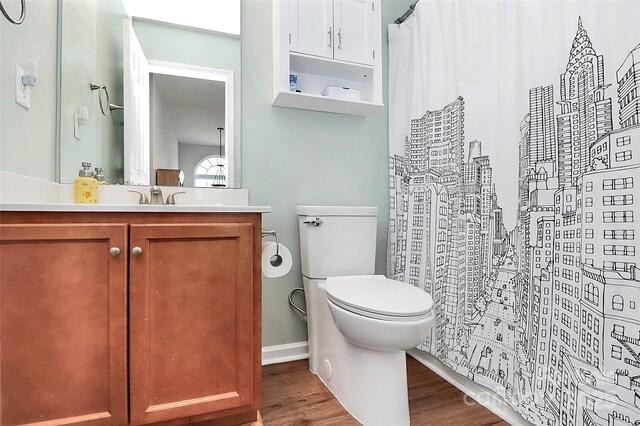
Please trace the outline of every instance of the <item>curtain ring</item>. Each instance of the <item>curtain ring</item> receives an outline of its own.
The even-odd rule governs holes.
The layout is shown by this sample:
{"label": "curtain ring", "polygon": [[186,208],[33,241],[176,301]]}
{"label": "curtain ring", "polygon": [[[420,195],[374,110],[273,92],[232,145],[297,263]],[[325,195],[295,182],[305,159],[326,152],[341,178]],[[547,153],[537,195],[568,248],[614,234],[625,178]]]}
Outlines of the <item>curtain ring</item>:
{"label": "curtain ring", "polygon": [[[109,116],[110,107],[109,109],[110,103],[109,94],[106,86],[102,85],[92,82],[90,82],[90,88],[92,91],[99,90],[99,103],[101,112],[105,116]],[[106,94],[106,106],[103,100],[102,93]]]}
{"label": "curtain ring", "polygon": [[26,12],[26,0],[21,0],[21,10],[20,17],[16,20],[12,19],[6,11],[3,4],[1,0],[0,1],[0,9],[2,13],[9,22],[15,25],[21,25],[23,22],[25,18]]}

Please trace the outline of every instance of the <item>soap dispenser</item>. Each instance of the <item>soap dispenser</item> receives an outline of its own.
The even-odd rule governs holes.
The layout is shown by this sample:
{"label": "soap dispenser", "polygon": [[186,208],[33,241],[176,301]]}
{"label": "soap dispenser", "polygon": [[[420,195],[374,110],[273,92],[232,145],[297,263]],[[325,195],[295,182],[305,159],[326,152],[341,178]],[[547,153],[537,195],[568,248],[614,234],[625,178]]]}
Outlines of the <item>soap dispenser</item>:
{"label": "soap dispenser", "polygon": [[103,168],[97,167],[95,169],[95,181],[96,179],[99,185],[107,183],[103,172]]}
{"label": "soap dispenser", "polygon": [[91,169],[91,162],[82,162],[83,169],[79,171],[79,175],[74,182],[74,202],[80,204],[96,204],[98,195],[98,182],[94,177],[94,173]]}

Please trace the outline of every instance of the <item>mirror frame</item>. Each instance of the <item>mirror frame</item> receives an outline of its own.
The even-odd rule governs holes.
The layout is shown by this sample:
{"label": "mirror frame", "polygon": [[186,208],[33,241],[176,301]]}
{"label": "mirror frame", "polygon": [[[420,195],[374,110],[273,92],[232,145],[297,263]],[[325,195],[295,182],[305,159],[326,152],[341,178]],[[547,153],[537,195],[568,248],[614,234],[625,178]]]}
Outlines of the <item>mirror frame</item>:
{"label": "mirror frame", "polygon": [[224,136],[225,156],[227,164],[227,188],[233,188],[235,183],[235,123],[234,110],[235,106],[234,101],[234,70],[205,67],[180,63],[148,59],[148,70],[149,74],[159,74],[223,82],[225,83],[225,129]]}

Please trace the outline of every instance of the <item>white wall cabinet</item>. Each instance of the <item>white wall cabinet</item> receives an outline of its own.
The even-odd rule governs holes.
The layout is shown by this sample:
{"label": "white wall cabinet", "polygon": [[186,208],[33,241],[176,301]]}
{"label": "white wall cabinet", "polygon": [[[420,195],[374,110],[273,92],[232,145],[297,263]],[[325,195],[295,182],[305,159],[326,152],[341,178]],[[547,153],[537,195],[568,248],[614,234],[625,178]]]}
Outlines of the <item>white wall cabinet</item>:
{"label": "white wall cabinet", "polygon": [[333,0],[288,0],[289,12],[289,23],[290,51],[329,58],[333,58],[334,52],[333,46],[334,34]]}
{"label": "white wall cabinet", "polygon": [[375,48],[374,43],[374,29],[375,5],[373,0],[289,0],[289,32],[291,40],[289,51],[364,64],[374,65]]}
{"label": "white wall cabinet", "polygon": [[[367,115],[382,110],[381,29],[380,0],[275,0],[274,8],[274,105],[355,115]],[[347,88],[361,96],[347,100],[322,96],[322,92],[329,86]],[[290,74],[295,74],[298,80],[294,91],[290,88]]]}
{"label": "white wall cabinet", "polygon": [[371,0],[334,0],[334,23],[336,29],[334,55],[335,59],[350,61],[366,64],[374,65],[375,54],[374,33],[375,3]]}

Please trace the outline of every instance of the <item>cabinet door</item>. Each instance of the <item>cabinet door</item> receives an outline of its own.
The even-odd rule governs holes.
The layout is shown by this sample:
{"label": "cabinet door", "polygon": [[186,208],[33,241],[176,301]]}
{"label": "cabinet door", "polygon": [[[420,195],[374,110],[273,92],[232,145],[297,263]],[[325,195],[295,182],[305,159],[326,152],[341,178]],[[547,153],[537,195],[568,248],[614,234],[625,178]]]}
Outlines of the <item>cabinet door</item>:
{"label": "cabinet door", "polygon": [[334,54],[335,59],[372,65],[374,64],[374,27],[375,17],[374,2],[371,0],[335,0],[334,5],[335,13],[334,17],[335,21],[335,28],[336,36]]}
{"label": "cabinet door", "polygon": [[253,326],[253,233],[251,224],[226,223],[220,224],[131,225],[130,242],[133,254],[130,259],[130,360],[131,424],[142,424],[252,406],[255,402],[253,376],[254,367]]}
{"label": "cabinet door", "polygon": [[[127,423],[126,340],[126,248],[127,226],[94,224],[28,224],[22,225],[0,225],[0,425],[57,424],[112,425],[122,426]],[[120,254],[110,255],[110,248],[120,248]]]}
{"label": "cabinet door", "polygon": [[333,59],[334,45],[333,0],[289,0],[290,51],[325,57]]}

